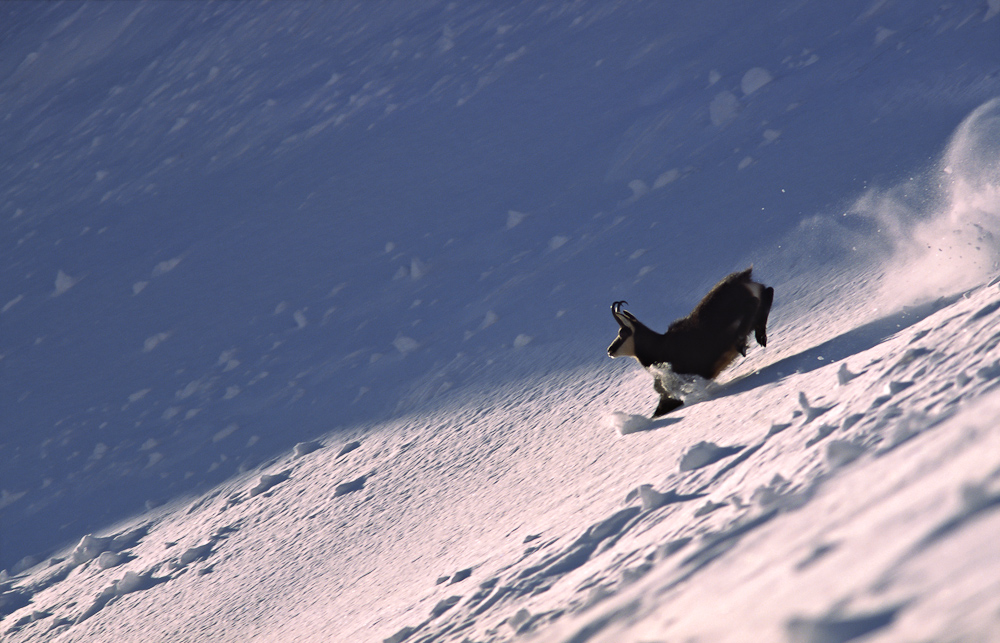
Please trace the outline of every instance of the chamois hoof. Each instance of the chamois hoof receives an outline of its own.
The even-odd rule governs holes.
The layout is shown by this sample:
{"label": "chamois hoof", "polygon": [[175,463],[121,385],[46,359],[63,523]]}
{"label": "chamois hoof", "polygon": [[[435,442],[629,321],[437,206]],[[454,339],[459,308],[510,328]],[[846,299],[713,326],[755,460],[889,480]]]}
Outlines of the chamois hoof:
{"label": "chamois hoof", "polygon": [[660,400],[658,405],[654,412],[652,417],[655,418],[662,416],[674,410],[683,405],[682,401],[670,397],[664,396]]}

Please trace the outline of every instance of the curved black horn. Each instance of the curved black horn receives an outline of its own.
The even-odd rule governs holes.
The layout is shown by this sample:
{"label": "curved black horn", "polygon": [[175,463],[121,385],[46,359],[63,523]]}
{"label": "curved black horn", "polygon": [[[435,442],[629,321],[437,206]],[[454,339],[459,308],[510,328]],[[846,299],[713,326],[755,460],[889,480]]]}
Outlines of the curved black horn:
{"label": "curved black horn", "polygon": [[611,309],[613,316],[619,325],[623,325],[621,320],[618,318],[621,313],[621,306],[627,304],[627,302],[623,300],[621,301],[616,301],[611,304]]}

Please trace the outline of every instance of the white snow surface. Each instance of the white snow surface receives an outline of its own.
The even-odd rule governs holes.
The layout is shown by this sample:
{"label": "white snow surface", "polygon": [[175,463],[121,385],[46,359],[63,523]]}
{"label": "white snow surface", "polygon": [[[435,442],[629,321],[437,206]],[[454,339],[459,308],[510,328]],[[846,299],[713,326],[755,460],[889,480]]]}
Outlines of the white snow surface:
{"label": "white snow surface", "polygon": [[[458,3],[8,3],[0,8],[0,221],[0,324],[0,641],[230,641],[647,643],[673,641],[825,643],[1000,640],[1000,66],[997,3],[969,2],[789,2],[741,9],[723,1],[688,5],[526,2],[507,7]],[[631,360],[609,360],[604,349],[618,331],[606,307],[617,299],[657,330],[686,313],[724,273],[753,264],[755,277],[776,289],[766,348],[755,345],[715,382],[672,375],[687,404],[657,419],[651,376]]]}

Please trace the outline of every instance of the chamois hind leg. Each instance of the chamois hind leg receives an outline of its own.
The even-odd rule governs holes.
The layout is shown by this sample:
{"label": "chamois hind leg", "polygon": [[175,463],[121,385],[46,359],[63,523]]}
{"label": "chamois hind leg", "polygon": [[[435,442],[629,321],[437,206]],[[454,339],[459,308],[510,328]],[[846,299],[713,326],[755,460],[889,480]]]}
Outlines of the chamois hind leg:
{"label": "chamois hind leg", "polygon": [[654,389],[659,393],[661,397],[652,417],[654,418],[662,416],[683,405],[683,402],[672,397],[670,393],[663,384],[659,377],[654,375]]}
{"label": "chamois hind leg", "polygon": [[743,302],[743,310],[738,320],[734,323],[733,328],[735,329],[734,340],[732,345],[741,355],[745,357],[748,349],[748,343],[747,339],[751,331],[754,330],[758,323],[763,305],[763,301],[755,297],[748,296],[745,302]]}
{"label": "chamois hind leg", "polygon": [[756,317],[756,321],[754,325],[755,337],[758,344],[762,346],[766,346],[767,339],[766,332],[766,326],[773,301],[774,290],[773,287],[768,287],[763,290],[760,305]]}

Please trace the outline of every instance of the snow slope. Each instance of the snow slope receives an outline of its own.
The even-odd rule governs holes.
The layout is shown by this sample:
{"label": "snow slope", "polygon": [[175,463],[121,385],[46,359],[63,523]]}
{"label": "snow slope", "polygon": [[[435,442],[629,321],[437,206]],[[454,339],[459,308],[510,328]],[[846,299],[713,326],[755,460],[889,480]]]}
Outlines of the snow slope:
{"label": "snow slope", "polygon": [[[994,2],[879,2],[662,5],[528,2],[501,8],[488,3],[5,3],[0,26],[2,212],[0,511],[0,636],[5,640],[655,641],[660,640],[990,640],[998,635],[998,435],[1000,219],[1000,19]],[[777,293],[769,344],[735,366],[709,399],[651,423],[643,418],[656,403],[647,373],[603,354],[616,329],[606,306],[623,297],[639,317],[657,329],[688,310],[717,278],[748,263]]]}
{"label": "snow slope", "polygon": [[996,543],[1000,503],[1000,287],[993,283],[941,304],[928,316],[900,314],[890,324],[850,332],[774,363],[761,353],[716,397],[622,437],[610,410],[630,407],[650,391],[644,374],[612,387],[605,373],[588,369],[531,379],[519,387],[484,392],[479,401],[372,427],[356,445],[328,438],[317,451],[307,444],[254,473],[106,532],[104,543],[90,538],[19,579],[13,586],[26,605],[7,617],[5,640],[184,640],[503,641],[535,633],[537,640],[612,641],[699,638],[711,640],[847,641],[871,632],[872,640],[992,640],[1000,632]]}

